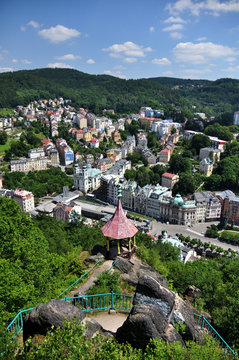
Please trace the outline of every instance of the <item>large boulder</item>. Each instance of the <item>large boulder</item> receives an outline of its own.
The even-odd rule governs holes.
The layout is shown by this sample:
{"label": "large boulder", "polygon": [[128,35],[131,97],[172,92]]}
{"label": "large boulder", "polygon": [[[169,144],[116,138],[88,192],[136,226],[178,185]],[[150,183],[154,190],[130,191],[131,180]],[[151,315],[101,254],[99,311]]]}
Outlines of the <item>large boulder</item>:
{"label": "large boulder", "polygon": [[189,297],[192,297],[190,298],[195,299],[199,297],[202,297],[202,293],[200,289],[199,289],[193,285],[189,285],[186,289],[184,294]]}
{"label": "large boulder", "polygon": [[[158,337],[169,342],[180,341],[183,346],[185,340],[199,340],[199,331],[195,325],[193,315],[196,310],[190,306],[175,293],[162,285],[156,280],[148,275],[139,278],[133,302],[133,307],[125,323],[117,330],[116,337],[120,342],[130,342],[133,346],[144,348],[149,342],[150,338],[156,338]],[[174,324],[184,324],[184,329],[183,333],[179,333],[182,326]]]}
{"label": "large boulder", "polygon": [[64,301],[52,300],[45,304],[40,304],[36,307],[28,314],[26,316],[23,323],[23,338],[25,342],[30,336],[32,337],[36,334],[46,335],[47,331],[53,326],[56,328],[59,327],[63,328],[63,321],[70,321],[74,319],[80,323],[85,317],[85,313],[80,310],[76,307]]}
{"label": "large boulder", "polygon": [[162,337],[167,321],[164,315],[156,305],[143,304],[139,304],[134,306],[130,314],[123,325],[117,330],[116,335],[116,339],[120,342],[128,342],[132,345],[136,347],[145,348],[149,342],[151,338]]}
{"label": "large boulder", "polygon": [[90,263],[96,263],[104,256],[100,253],[95,254],[97,255],[92,255],[85,259],[84,262],[84,263],[88,265]]}
{"label": "large boulder", "polygon": [[128,273],[131,269],[133,265],[131,262],[118,256],[116,260],[118,261],[115,263],[115,267],[124,273]]}

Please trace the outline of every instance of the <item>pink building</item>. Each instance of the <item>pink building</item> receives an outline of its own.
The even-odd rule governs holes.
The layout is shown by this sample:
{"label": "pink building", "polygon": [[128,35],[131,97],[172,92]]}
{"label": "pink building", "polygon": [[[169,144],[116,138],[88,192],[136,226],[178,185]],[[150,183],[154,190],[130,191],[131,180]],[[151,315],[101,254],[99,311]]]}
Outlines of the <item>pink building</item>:
{"label": "pink building", "polygon": [[22,211],[26,211],[28,212],[32,211],[35,207],[34,200],[34,196],[31,192],[21,189],[17,189],[14,191],[13,198],[20,206],[22,210]]}

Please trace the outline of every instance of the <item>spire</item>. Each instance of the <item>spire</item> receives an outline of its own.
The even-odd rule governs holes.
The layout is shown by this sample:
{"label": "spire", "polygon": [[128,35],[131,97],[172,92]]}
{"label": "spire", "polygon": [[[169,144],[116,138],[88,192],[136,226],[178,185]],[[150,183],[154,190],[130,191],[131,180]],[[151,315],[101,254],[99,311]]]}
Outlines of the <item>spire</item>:
{"label": "spire", "polygon": [[121,185],[119,182],[118,187],[118,198],[119,200],[122,196],[122,192]]}

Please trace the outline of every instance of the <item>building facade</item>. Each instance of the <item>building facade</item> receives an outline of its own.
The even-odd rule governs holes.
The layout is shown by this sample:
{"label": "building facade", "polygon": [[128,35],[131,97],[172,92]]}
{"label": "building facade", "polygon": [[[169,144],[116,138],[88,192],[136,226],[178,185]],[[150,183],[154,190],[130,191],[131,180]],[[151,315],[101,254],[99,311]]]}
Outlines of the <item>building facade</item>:
{"label": "building facade", "polygon": [[34,196],[31,192],[21,189],[16,189],[13,194],[13,198],[20,206],[22,210],[23,211],[28,212],[32,211],[35,207],[34,200]]}

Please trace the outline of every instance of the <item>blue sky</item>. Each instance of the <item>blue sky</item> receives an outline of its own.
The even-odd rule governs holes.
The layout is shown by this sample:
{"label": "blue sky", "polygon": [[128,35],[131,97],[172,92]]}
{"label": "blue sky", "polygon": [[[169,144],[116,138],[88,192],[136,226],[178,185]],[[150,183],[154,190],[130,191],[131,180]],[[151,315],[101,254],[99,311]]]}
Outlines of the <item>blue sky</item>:
{"label": "blue sky", "polygon": [[213,80],[224,77],[239,78],[239,0],[184,0],[172,1],[150,0],[47,0],[0,0],[0,72],[49,67],[59,67],[72,68],[91,74],[108,74],[124,78],[135,78],[164,76],[184,78],[208,79]]}

